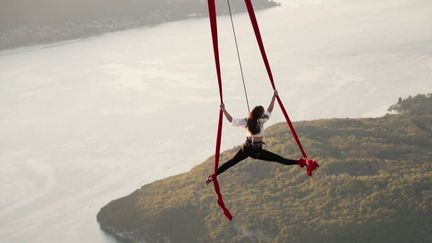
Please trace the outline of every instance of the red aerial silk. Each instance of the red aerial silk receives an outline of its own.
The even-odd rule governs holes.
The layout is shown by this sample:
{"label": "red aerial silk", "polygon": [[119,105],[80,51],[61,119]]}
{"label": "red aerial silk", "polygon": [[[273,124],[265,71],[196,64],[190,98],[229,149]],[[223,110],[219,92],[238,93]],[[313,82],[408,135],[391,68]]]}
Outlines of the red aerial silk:
{"label": "red aerial silk", "polygon": [[[218,40],[216,10],[215,0],[208,0],[208,5],[210,24],[211,29],[215,64],[218,82],[220,101],[223,104],[222,80],[221,75]],[[230,220],[232,220],[232,216],[228,209],[225,206],[218,181],[216,173],[219,166],[219,160],[221,141],[223,118],[223,111],[220,109],[219,114],[216,143],[213,182],[214,188],[218,198],[218,204],[225,216]],[[256,18],[251,0],[245,0],[246,7],[251,21],[258,44],[273,90],[276,90],[276,88],[268,59],[266,53]],[[276,96],[277,100],[292,134],[304,158],[308,158],[295,131],[291,121],[279,96]]]}
{"label": "red aerial silk", "polygon": [[[218,81],[220,101],[222,104],[223,102],[222,81],[221,76],[219,56],[218,43],[217,25],[216,10],[215,0],[208,0],[208,5],[210,22],[212,35],[213,46],[215,62],[216,70]],[[228,209],[225,206],[220,189],[216,174],[218,168],[221,140],[222,129],[223,119],[223,112],[220,108],[219,113],[217,135],[215,152],[214,175],[213,182],[214,188],[218,198],[218,204],[225,216],[230,220],[232,220],[232,216]]]}
{"label": "red aerial silk", "polygon": [[[276,89],[272,73],[269,62],[267,57],[262,39],[259,28],[254,11],[252,4],[250,0],[245,0],[246,6],[255,34],[260,50],[266,69],[272,86],[274,90]],[[277,96],[277,100],[292,134],[304,158],[308,158],[299,139],[290,119],[280,98]]]}

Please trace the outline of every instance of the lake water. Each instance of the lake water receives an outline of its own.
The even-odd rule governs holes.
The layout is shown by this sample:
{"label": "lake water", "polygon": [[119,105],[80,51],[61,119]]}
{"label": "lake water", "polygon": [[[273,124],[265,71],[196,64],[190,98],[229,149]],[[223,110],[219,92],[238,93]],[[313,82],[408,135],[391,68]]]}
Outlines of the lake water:
{"label": "lake water", "polygon": [[[170,23],[151,28],[144,28],[118,32],[92,38],[0,52],[0,242],[77,242],[104,243],[116,241],[100,231],[96,219],[97,211],[110,200],[126,195],[144,184],[186,171],[213,154],[219,105],[208,19],[204,18]],[[398,98],[432,91],[432,2],[428,0],[283,0],[283,7],[262,11],[257,14],[280,96],[293,120],[305,120],[321,118],[381,116]],[[268,104],[272,94],[247,15],[234,15],[251,105]],[[226,108],[235,116],[245,116],[246,109],[229,19],[222,16],[219,21],[221,57]],[[225,123],[222,149],[230,148],[243,140],[244,132],[231,127]],[[275,107],[272,123],[284,121],[280,111]]]}

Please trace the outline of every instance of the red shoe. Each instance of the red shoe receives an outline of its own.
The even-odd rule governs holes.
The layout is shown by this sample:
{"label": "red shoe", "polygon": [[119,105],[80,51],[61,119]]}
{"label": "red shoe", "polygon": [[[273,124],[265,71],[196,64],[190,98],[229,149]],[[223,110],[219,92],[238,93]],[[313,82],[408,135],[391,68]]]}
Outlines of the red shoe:
{"label": "red shoe", "polygon": [[306,159],[307,173],[308,176],[312,176],[312,172],[319,167],[319,166],[316,160]]}
{"label": "red shoe", "polygon": [[212,182],[213,182],[213,181],[216,176],[215,174],[210,174],[212,175],[209,175],[205,181],[206,185],[207,185]]}
{"label": "red shoe", "polygon": [[302,157],[300,159],[299,157],[297,164],[302,168],[307,165],[306,164],[307,159]]}

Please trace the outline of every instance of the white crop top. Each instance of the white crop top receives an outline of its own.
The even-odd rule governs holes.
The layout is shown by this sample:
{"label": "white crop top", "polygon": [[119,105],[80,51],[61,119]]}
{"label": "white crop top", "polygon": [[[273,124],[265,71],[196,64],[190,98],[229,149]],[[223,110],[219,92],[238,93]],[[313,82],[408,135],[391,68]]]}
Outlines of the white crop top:
{"label": "white crop top", "polygon": [[263,118],[258,119],[258,121],[260,128],[260,132],[257,134],[252,135],[251,133],[246,126],[247,124],[247,118],[233,118],[231,124],[231,125],[245,128],[247,137],[251,137],[252,139],[257,138],[262,138],[264,135],[264,130],[263,126],[265,122],[269,120],[271,114],[269,111],[265,111]]}

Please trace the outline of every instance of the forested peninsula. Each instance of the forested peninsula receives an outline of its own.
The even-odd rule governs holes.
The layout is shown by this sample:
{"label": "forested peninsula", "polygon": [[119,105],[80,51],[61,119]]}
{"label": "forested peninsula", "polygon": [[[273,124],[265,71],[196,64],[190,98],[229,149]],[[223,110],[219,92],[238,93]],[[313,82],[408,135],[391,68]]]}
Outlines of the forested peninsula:
{"label": "forested peninsula", "polygon": [[[401,99],[389,108],[389,113],[380,118],[342,119],[326,119],[298,122],[294,124],[310,157],[319,159],[320,167],[312,177],[306,177],[305,170],[295,166],[290,167],[249,159],[245,160],[219,177],[226,204],[234,215],[233,222],[227,221],[217,207],[216,197],[211,185],[205,187],[204,180],[213,169],[213,156],[186,173],[159,180],[144,186],[127,196],[110,202],[100,210],[96,218],[103,230],[124,240],[134,242],[270,242],[314,243],[318,242],[347,243],[378,242],[383,243],[432,242],[432,94]],[[280,123],[266,129],[266,148],[287,157],[294,157],[300,155],[285,123]],[[221,153],[221,161],[227,160],[236,152],[236,148]]]}
{"label": "forested peninsula", "polygon": [[[207,16],[207,0],[94,0],[90,1],[82,0],[6,0],[0,5],[0,50],[32,45],[52,43],[60,41],[89,37],[110,32],[146,26],[152,26],[158,24],[190,18]],[[253,0],[254,6],[257,10],[281,5],[273,0]],[[245,11],[244,0],[230,0],[232,9],[234,13]],[[228,10],[226,1],[217,1],[218,14],[226,14]]]}

